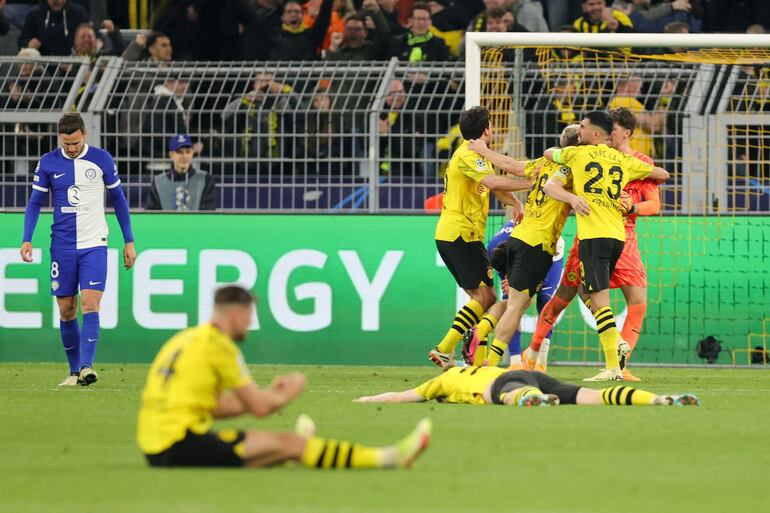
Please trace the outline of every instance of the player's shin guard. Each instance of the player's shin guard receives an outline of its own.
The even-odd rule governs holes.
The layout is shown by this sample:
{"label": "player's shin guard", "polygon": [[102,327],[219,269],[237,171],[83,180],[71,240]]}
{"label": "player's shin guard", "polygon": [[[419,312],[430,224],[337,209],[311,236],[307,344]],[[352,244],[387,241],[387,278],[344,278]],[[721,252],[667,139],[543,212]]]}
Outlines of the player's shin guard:
{"label": "player's shin guard", "polygon": [[598,309],[594,314],[597,326],[597,330],[602,348],[605,355],[605,360],[606,368],[611,369],[619,369],[618,350],[617,345],[620,338],[620,334],[617,329],[614,315],[610,307],[606,306]]}
{"label": "player's shin guard", "polygon": [[555,323],[562,311],[568,306],[568,302],[565,301],[557,295],[554,295],[543,308],[539,315],[536,327],[531,342],[530,347],[534,352],[538,352],[543,339],[547,337],[552,330]]}
{"label": "player's shin guard", "polygon": [[637,406],[644,405],[653,405],[656,397],[656,395],[647,391],[635,389],[631,387],[623,386],[617,386],[606,388],[601,391],[601,396],[602,400],[605,405],[633,405]]}
{"label": "player's shin guard", "polygon": [[438,351],[449,354],[454,353],[456,347],[465,332],[480,322],[481,317],[484,313],[484,309],[482,305],[475,300],[471,299],[468,303],[459,310],[453,322],[452,326],[442,340],[437,346]]}
{"label": "player's shin guard", "polygon": [[508,346],[507,342],[502,341],[495,337],[491,345],[488,347],[487,358],[488,365],[492,367],[497,367],[500,361]]}
{"label": "player's shin guard", "polygon": [[98,342],[100,330],[100,323],[99,312],[83,313],[83,321],[81,343],[80,368],[89,367],[93,367],[93,362]]}
{"label": "player's shin guard", "polygon": [[301,460],[304,465],[311,468],[328,469],[367,468],[380,468],[386,465],[383,449],[367,447],[345,441],[340,441],[315,437],[310,437],[306,443],[304,452]]}
{"label": "player's shin guard", "polygon": [[638,304],[628,305],[628,311],[621,335],[624,340],[628,343],[632,350],[634,349],[639,339],[644,318],[645,318],[647,307],[646,303]]}
{"label": "player's shin guard", "polygon": [[78,373],[80,369],[80,332],[77,318],[69,321],[60,320],[60,332],[63,345],[68,362],[71,374]]}

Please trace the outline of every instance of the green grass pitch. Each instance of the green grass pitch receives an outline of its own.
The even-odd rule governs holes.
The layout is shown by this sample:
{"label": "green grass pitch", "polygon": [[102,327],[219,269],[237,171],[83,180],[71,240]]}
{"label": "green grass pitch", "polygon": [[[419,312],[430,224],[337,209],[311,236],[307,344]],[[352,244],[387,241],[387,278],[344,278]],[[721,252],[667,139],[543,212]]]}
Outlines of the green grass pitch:
{"label": "green grass pitch", "polygon": [[[390,443],[405,433],[424,415],[433,418],[434,433],[429,450],[407,471],[315,471],[295,465],[266,470],[155,470],[147,467],[134,442],[136,410],[147,365],[98,365],[102,380],[91,388],[56,389],[66,367],[62,364],[0,364],[0,510],[17,513],[81,513],[336,512],[461,512],[502,511],[555,513],[602,512],[757,512],[768,507],[766,488],[770,459],[770,371],[695,369],[636,369],[644,388],[658,392],[692,391],[701,397],[700,408],[630,407],[574,407],[517,409],[513,407],[424,404],[384,405],[350,403],[358,395],[412,387],[435,373],[431,367],[300,367],[309,376],[309,388],[297,402],[270,419],[242,418],[219,424],[253,429],[290,430],[299,412],[313,416],[320,434],[376,445]],[[286,366],[258,366],[251,368],[259,384],[267,384],[274,375],[294,369]],[[593,369],[553,368],[554,376],[574,382],[591,373]]]}

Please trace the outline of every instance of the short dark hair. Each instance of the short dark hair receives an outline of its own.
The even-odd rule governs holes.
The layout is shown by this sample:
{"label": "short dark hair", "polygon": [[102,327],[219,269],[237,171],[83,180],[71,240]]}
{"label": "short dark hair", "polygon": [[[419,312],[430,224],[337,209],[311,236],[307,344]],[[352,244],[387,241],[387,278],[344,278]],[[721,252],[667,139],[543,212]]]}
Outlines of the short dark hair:
{"label": "short dark hair", "polygon": [[632,134],[636,130],[637,122],[636,117],[630,109],[624,107],[620,107],[610,111],[610,115],[614,123],[616,123],[625,129],[630,130]]}
{"label": "short dark hair", "polygon": [[607,112],[601,111],[592,111],[587,113],[584,117],[589,120],[590,123],[600,128],[608,135],[612,132],[613,120]]}
{"label": "short dark hair", "polygon": [[79,130],[85,133],[85,124],[80,114],[76,112],[70,112],[62,115],[58,122],[58,134],[71,135]]}
{"label": "short dark hair", "polygon": [[432,13],[430,8],[427,3],[418,1],[413,4],[412,5],[409,11],[409,18],[413,17],[414,13],[416,10],[420,10],[427,11],[429,15],[432,19]]}
{"label": "short dark hair", "polygon": [[86,22],[79,24],[76,28],[74,33],[77,37],[77,35],[81,30],[85,29],[89,29],[94,32],[95,35],[97,35],[96,31],[92,23],[88,22]]}
{"label": "short dark hair", "polygon": [[493,7],[486,10],[485,13],[486,18],[496,19],[500,19],[504,17],[506,13],[511,12],[503,6],[496,6],[498,7]]}
{"label": "short dark hair", "polygon": [[147,35],[145,43],[145,48],[149,49],[151,47],[156,43],[159,38],[168,38],[168,36],[162,32],[154,31]]}
{"label": "short dark hair", "polygon": [[238,305],[245,306],[249,306],[256,303],[256,298],[251,292],[239,286],[233,285],[229,285],[218,288],[215,292],[214,299],[214,305],[217,306]]}
{"label": "short dark hair", "polygon": [[478,139],[490,125],[490,114],[487,108],[480,106],[476,106],[462,112],[460,116],[459,123],[461,133],[464,139],[468,140],[473,139]]}

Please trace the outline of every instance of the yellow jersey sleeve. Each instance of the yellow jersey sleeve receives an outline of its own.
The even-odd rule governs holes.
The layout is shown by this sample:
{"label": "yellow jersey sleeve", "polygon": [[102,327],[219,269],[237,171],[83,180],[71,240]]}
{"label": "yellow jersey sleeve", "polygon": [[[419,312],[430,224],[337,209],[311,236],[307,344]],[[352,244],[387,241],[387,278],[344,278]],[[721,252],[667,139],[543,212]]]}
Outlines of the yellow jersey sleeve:
{"label": "yellow jersey sleeve", "polygon": [[635,180],[646,178],[653,170],[654,166],[639,159],[633,156],[628,155],[622,167],[627,170],[628,182]]}
{"label": "yellow jersey sleeve", "polygon": [[426,400],[430,400],[445,397],[447,393],[443,390],[442,381],[443,375],[439,375],[425,382],[414,389],[416,392]]}
{"label": "yellow jersey sleeve", "polygon": [[553,161],[559,164],[568,165],[573,158],[579,153],[580,147],[572,146],[556,150],[553,155]]}
{"label": "yellow jersey sleeve", "polygon": [[540,157],[540,158],[532,160],[526,162],[524,168],[524,176],[529,179],[531,179],[534,177],[545,162],[545,157]]}
{"label": "yellow jersey sleeve", "polygon": [[560,166],[558,170],[552,174],[552,178],[557,180],[564,185],[564,187],[568,189],[572,189],[573,181],[573,175],[569,167],[564,166]]}
{"label": "yellow jersey sleeve", "polygon": [[226,344],[222,343],[221,349],[212,352],[211,359],[212,365],[218,377],[220,386],[222,390],[237,388],[244,386],[251,382],[252,378],[248,369],[241,351],[232,343]]}
{"label": "yellow jersey sleeve", "polygon": [[461,156],[460,169],[462,174],[475,181],[476,182],[480,182],[484,177],[495,173],[490,163],[480,155],[478,153],[467,151]]}

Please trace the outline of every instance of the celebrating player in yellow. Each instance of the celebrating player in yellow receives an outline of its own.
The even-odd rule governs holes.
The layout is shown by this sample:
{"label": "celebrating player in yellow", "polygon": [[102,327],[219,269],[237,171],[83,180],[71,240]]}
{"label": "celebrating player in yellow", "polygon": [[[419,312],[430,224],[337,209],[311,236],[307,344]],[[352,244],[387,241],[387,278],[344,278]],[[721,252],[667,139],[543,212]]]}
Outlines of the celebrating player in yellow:
{"label": "celebrating player in yellow", "polygon": [[[514,228],[506,245],[506,275],[508,283],[508,298],[504,313],[497,324],[493,341],[487,348],[486,365],[497,366],[508,345],[509,341],[518,328],[522,316],[529,305],[532,297],[540,288],[553,263],[556,246],[570,210],[570,205],[551,198],[545,194],[543,187],[562,166],[542,157],[524,164],[524,175],[533,183],[527,196],[524,218]],[[472,141],[470,146],[507,172],[518,171],[521,163],[492,151],[481,141]],[[570,125],[563,130],[560,140],[561,147],[575,146],[578,140],[578,125]],[[481,364],[478,358],[473,363]],[[480,345],[477,353],[483,349]]]}
{"label": "celebrating player in yellow", "polygon": [[374,448],[314,436],[315,426],[310,418],[303,415],[298,420],[296,433],[276,433],[256,431],[212,430],[213,419],[234,417],[247,413],[263,418],[293,401],[305,388],[306,380],[304,374],[296,373],[276,377],[268,389],[259,389],[252,379],[236,342],[244,341],[254,309],[254,298],[250,292],[237,286],[226,286],[217,291],[214,298],[214,311],[210,322],[181,332],[164,344],[151,366],[142,395],[138,423],[138,444],[151,466],[162,467],[192,466],[197,467],[242,466],[263,467],[294,459],[311,468],[383,468],[408,466],[427,447],[431,426],[429,419],[423,419],[412,433],[392,447]]}
{"label": "celebrating player in yellow", "polygon": [[444,370],[454,366],[454,351],[464,332],[484,320],[495,326],[496,319],[483,314],[496,302],[492,271],[486,249],[483,243],[489,207],[489,190],[493,191],[498,200],[521,211],[521,203],[509,192],[528,189],[530,182],[496,175],[490,162],[477,153],[469,149],[467,139],[481,139],[487,144],[491,136],[489,111],[482,107],[474,107],[461,113],[459,124],[464,141],[454,153],[447,168],[442,208],[435,234],[436,243],[439,254],[460,287],[466,290],[471,299],[456,315],[450,329],[436,347],[429,352],[429,359]]}
{"label": "celebrating player in yellow", "polygon": [[630,351],[629,345],[621,339],[609,301],[610,279],[624,246],[625,232],[620,200],[623,189],[629,181],[646,178],[661,181],[668,180],[668,171],[606,146],[613,127],[613,121],[609,114],[599,111],[588,112],[580,124],[579,146],[562,149],[550,149],[545,151],[545,157],[570,168],[556,173],[545,186],[546,193],[556,199],[570,204],[577,214],[577,236],[579,240],[579,256],[583,277],[583,285],[591,300],[591,309],[597,324],[597,330],[605,358],[605,369],[585,381],[622,380],[621,361]]}
{"label": "celebrating player in yellow", "polygon": [[421,402],[434,399],[440,402],[481,405],[490,404],[528,406],[549,406],[563,404],[592,405],[699,405],[699,399],[692,394],[670,395],[659,395],[625,386],[613,386],[599,391],[559,381],[543,373],[531,371],[512,371],[496,367],[455,367],[413,389],[400,392],[388,392],[373,396],[360,397],[354,402]]}

